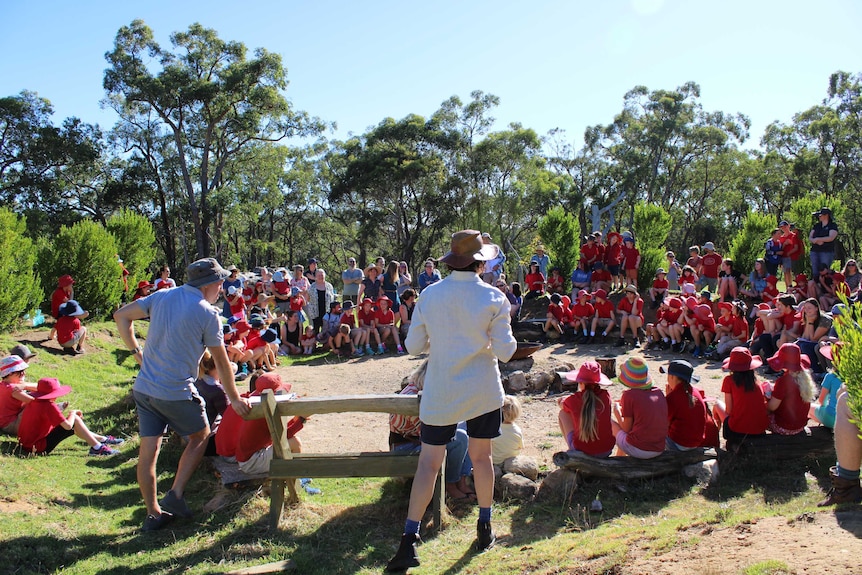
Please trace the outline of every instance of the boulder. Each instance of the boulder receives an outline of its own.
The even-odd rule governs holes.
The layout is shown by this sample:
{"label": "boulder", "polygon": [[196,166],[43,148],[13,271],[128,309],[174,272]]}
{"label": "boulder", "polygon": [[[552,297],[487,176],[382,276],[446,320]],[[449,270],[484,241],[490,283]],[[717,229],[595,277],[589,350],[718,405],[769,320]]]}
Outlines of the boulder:
{"label": "boulder", "polygon": [[526,477],[512,473],[504,473],[496,485],[500,497],[504,499],[515,499],[523,501],[530,501],[534,499],[539,489],[538,484]]}
{"label": "boulder", "polygon": [[687,477],[696,479],[699,484],[704,485],[712,485],[718,480],[719,474],[719,465],[716,459],[709,460],[689,465],[683,468],[683,472]]}
{"label": "boulder", "polygon": [[553,381],[553,375],[546,372],[538,372],[536,373],[529,373],[527,376],[527,380],[531,390],[534,392],[543,392],[547,391]]}
{"label": "boulder", "polygon": [[503,473],[512,473],[524,476],[535,482],[538,477],[538,465],[536,461],[533,457],[520,455],[515,457],[511,457],[503,461],[502,467]]}
{"label": "boulder", "polygon": [[503,373],[520,371],[523,372],[528,372],[534,364],[534,360],[531,356],[523,359],[510,361],[506,363],[499,362],[500,371]]}
{"label": "boulder", "polygon": [[508,393],[518,393],[523,392],[529,389],[529,386],[525,375],[523,371],[518,370],[509,374],[504,383],[504,387]]}
{"label": "boulder", "polygon": [[541,483],[537,497],[543,500],[566,500],[577,490],[580,482],[577,473],[564,468],[560,468],[552,471],[546,476]]}

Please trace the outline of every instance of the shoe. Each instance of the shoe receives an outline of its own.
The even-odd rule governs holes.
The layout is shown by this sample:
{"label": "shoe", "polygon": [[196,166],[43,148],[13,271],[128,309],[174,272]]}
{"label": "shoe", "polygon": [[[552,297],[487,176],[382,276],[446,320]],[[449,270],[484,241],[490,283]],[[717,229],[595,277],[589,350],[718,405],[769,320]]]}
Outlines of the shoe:
{"label": "shoe", "polygon": [[191,510],[188,506],[184,498],[179,498],[174,494],[173,490],[169,490],[163,498],[159,502],[159,506],[175,516],[186,518],[191,518],[193,514]]}
{"label": "shoe", "polygon": [[817,503],[818,508],[842,503],[857,503],[862,502],[862,487],[859,479],[853,480],[843,479],[837,475],[837,467],[830,467],[830,477],[832,482],[832,486],[825,499]]}
{"label": "shoe", "polygon": [[480,552],[484,551],[490,548],[494,545],[496,538],[492,528],[490,522],[477,522],[477,535],[476,550]]}
{"label": "shoe", "polygon": [[238,372],[240,373],[235,374],[235,381],[243,381],[249,377],[249,373]]}
{"label": "shoe", "polygon": [[374,355],[374,351],[370,345],[366,345],[366,347],[365,354],[371,356],[369,355]]}
{"label": "shoe", "polygon": [[397,347],[397,354],[399,355],[403,355],[405,352],[402,346],[400,345],[398,346]]}
{"label": "shoe", "polygon": [[102,444],[115,445],[121,445],[126,441],[122,438],[119,438],[109,435],[102,440]]}
{"label": "shoe", "polygon": [[119,450],[114,449],[103,443],[99,448],[90,447],[88,454],[90,456],[111,456],[119,454]]}
{"label": "shoe", "polygon": [[420,564],[416,549],[416,545],[422,542],[418,534],[403,534],[401,540],[398,550],[394,556],[388,562],[385,570],[388,572],[394,572],[405,571],[412,567],[418,567]]}
{"label": "shoe", "polygon": [[355,348],[353,354],[353,355],[357,357],[361,357],[365,355],[361,348]]}
{"label": "shoe", "polygon": [[386,349],[384,345],[382,344],[380,344],[376,353],[377,355],[381,355],[385,353],[386,351]]}
{"label": "shoe", "polygon": [[142,531],[146,532],[159,530],[169,524],[175,519],[174,515],[163,510],[159,516],[151,515],[147,515],[142,528]]}
{"label": "shoe", "polygon": [[682,341],[683,342],[679,342],[677,346],[677,347],[673,349],[678,353],[684,353],[686,350],[687,345],[686,342]]}
{"label": "shoe", "polygon": [[695,347],[691,354],[692,358],[697,358],[701,357],[702,353],[702,352],[699,346],[698,346],[696,347]]}

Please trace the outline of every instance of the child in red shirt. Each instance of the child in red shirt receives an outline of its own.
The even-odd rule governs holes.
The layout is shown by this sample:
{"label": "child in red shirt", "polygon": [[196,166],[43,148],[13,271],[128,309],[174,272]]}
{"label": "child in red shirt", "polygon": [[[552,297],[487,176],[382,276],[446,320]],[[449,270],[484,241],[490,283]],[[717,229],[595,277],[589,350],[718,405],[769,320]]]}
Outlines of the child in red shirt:
{"label": "child in red shirt", "polygon": [[768,428],[771,432],[782,435],[794,435],[802,432],[807,424],[810,404],[815,398],[815,387],[809,370],[810,361],[807,355],[802,354],[798,345],[794,343],[784,343],[768,361],[773,370],[781,372],[771,392],[767,389],[766,393],[769,424]]}
{"label": "child in red shirt", "polygon": [[596,334],[596,329],[600,324],[604,328],[601,334],[602,342],[604,342],[608,334],[616,325],[614,317],[615,309],[613,303],[608,300],[606,291],[601,289],[594,292],[595,304],[594,302],[595,314],[591,326],[589,343],[594,343]]}
{"label": "child in red shirt", "polygon": [[376,328],[379,333],[381,342],[380,347],[381,353],[386,352],[385,343],[387,337],[391,336],[397,347],[397,355],[403,355],[404,351],[401,344],[399,331],[395,324],[395,314],[390,308],[391,301],[386,295],[382,295],[378,300],[378,305],[379,309],[376,313]]}
{"label": "child in red shirt", "polygon": [[660,313],[656,319],[655,330],[657,333],[656,341],[660,339],[664,347],[671,347],[675,348],[683,339],[684,328],[680,321],[682,314],[683,303],[681,299],[677,297],[673,297],[667,300],[667,304],[660,307]]}
{"label": "child in red shirt", "polygon": [[641,257],[639,251],[635,246],[635,241],[632,236],[628,235],[623,237],[624,244],[622,248],[623,267],[625,274],[627,285],[637,285],[638,271]]}
{"label": "child in red shirt", "polygon": [[562,335],[567,327],[574,327],[573,321],[568,308],[562,305],[562,297],[558,294],[551,294],[546,317],[546,321],[544,325],[544,332],[547,333],[553,329]]}
{"label": "child in red shirt", "polygon": [[69,300],[61,305],[59,311],[60,316],[55,324],[55,328],[57,340],[63,350],[68,353],[73,354],[84,354],[83,345],[86,339],[87,329],[81,325],[79,317],[86,317],[87,314],[75,300]]}
{"label": "child in red shirt", "polygon": [[780,295],[780,293],[777,287],[778,278],[773,275],[769,275],[765,278],[766,282],[766,286],[761,294],[761,299],[763,302],[770,303]]}
{"label": "child in red shirt", "polygon": [[246,313],[246,303],[241,290],[234,286],[230,286],[226,295],[226,299],[230,308],[231,316],[241,319],[245,317]]}
{"label": "child in red shirt", "polygon": [[650,459],[658,456],[665,451],[668,426],[668,411],[666,399],[662,391],[652,385],[647,366],[643,359],[634,357],[627,360],[620,369],[619,380],[627,389],[623,392],[619,403],[613,403],[614,417],[612,424],[618,449],[629,456],[641,459]]}
{"label": "child in red shirt", "polygon": [[577,371],[571,371],[565,374],[566,381],[578,382],[578,390],[560,403],[560,411],[558,417],[559,425],[567,446],[568,450],[580,452],[596,457],[608,457],[613,450],[615,439],[611,423],[612,401],[606,387],[610,386],[611,382],[594,361],[585,361]]}
{"label": "child in red shirt", "polygon": [[125,443],[123,439],[92,433],[84,422],[81,410],[72,410],[68,416],[64,416],[60,406],[55,403],[55,399],[71,392],[71,386],[62,386],[56,378],[43,378],[38,381],[34,395],[34,400],[27,404],[22,415],[18,431],[19,444],[24,452],[40,455],[46,455],[52,452],[59,443],[70,436],[75,435],[84,440],[90,446],[89,456],[106,456],[117,455],[119,451],[109,446]]}
{"label": "child in red shirt", "polygon": [[616,345],[621,346],[626,344],[625,335],[626,328],[630,329],[634,340],[634,345],[638,347],[643,331],[644,319],[642,311],[644,302],[640,296],[635,285],[628,285],[625,289],[624,297],[619,302],[617,306],[617,311],[620,315],[620,337]]}
{"label": "child in red shirt", "polygon": [[612,275],[605,267],[604,262],[598,261],[593,265],[593,269],[590,280],[591,281],[590,288],[593,292],[597,291],[599,289],[603,289],[607,290],[610,289],[612,281]]}
{"label": "child in red shirt", "polygon": [[589,339],[589,330],[590,324],[595,313],[595,308],[589,301],[590,294],[585,290],[580,290],[577,295],[577,301],[570,307],[573,327],[576,333],[580,330],[583,335],[579,343],[587,343]]}
{"label": "child in red shirt", "polygon": [[721,390],[724,395],[724,401],[718,400],[713,409],[713,415],[717,424],[723,427],[723,437],[730,442],[740,442],[748,436],[765,434],[768,424],[768,420],[765,400],[761,386],[758,384],[754,370],[762,365],[762,361],[758,356],[753,357],[749,349],[744,347],[738,347],[731,350],[729,357],[723,363],[722,368],[731,373],[723,379]]}
{"label": "child in red shirt", "polygon": [[692,357],[698,358],[705,355],[706,349],[712,342],[715,336],[716,326],[714,317],[711,306],[707,304],[698,304],[694,310],[695,323],[690,326],[693,340],[695,344],[695,348],[692,353]]}
{"label": "child in red shirt", "polygon": [[666,444],[670,451],[687,451],[707,446],[718,447],[718,431],[704,399],[702,391],[691,384],[700,380],[693,373],[693,366],[686,360],[672,360],[666,368],[659,368],[662,372],[667,374],[667,383],[665,391],[668,410],[668,430]]}
{"label": "child in red shirt", "polygon": [[714,357],[716,359],[727,357],[733,348],[743,346],[748,339],[748,324],[746,318],[747,307],[740,300],[733,303],[725,302],[718,302],[720,314],[716,327],[716,338],[717,342]]}
{"label": "child in red shirt", "polygon": [[604,258],[604,262],[607,267],[609,274],[612,276],[610,288],[596,288],[599,289],[609,289],[614,292],[617,289],[623,289],[624,285],[624,275],[621,268],[622,260],[622,236],[617,232],[613,231],[608,234],[608,244],[605,251]]}
{"label": "child in red shirt", "polygon": [[365,297],[362,301],[362,306],[358,311],[357,315],[358,323],[358,329],[363,329],[366,333],[366,355],[374,355],[375,353],[370,344],[371,336],[373,336],[377,346],[377,354],[383,354],[381,338],[376,328],[376,313],[373,307],[373,300]]}
{"label": "child in red shirt", "polygon": [[662,268],[658,268],[652,285],[649,290],[649,294],[652,302],[652,308],[657,309],[666,296],[669,288],[669,283],[666,277],[666,271]]}
{"label": "child in red shirt", "polygon": [[550,270],[550,274],[547,281],[547,291],[550,293],[557,293],[561,295],[565,294],[565,278],[562,276],[558,267],[555,267]]}

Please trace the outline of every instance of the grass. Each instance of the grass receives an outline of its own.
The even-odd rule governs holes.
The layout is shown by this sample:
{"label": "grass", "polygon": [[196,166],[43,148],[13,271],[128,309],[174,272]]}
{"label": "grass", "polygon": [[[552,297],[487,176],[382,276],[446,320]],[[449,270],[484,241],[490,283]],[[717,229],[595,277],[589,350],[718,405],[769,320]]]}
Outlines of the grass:
{"label": "grass", "polygon": [[[218,573],[291,558],[302,574],[378,573],[397,545],[409,495],[408,484],[395,480],[338,479],[314,481],[324,492],[287,511],[277,532],[267,530],[268,499],[256,489],[224,493],[228,503],[212,515],[198,512],[195,518],[158,533],[139,534],[144,512],[135,478],[137,422],[129,395],[136,367],[110,324],[91,324],[90,353],[76,357],[57,354],[36,344],[30,347],[40,353],[27,374],[30,381],[49,374],[74,387],[68,399],[83,412],[92,429],[129,438],[118,457],[103,459],[87,458],[85,444],[69,438],[49,457],[20,457],[13,438],[0,437],[0,513],[0,548],[4,549],[0,573],[140,574],[161,573]],[[625,492],[606,482],[587,482],[566,501],[505,502],[495,505],[494,524],[501,536],[499,546],[479,556],[469,551],[475,535],[476,508],[457,509],[447,517],[445,528],[437,534],[422,532],[426,542],[419,551],[424,565],[414,573],[550,574],[555,573],[615,573],[635,556],[661,556],[679,545],[694,544],[702,532],[770,516],[794,517],[815,510],[831,461],[819,466],[796,463],[778,470],[764,465],[724,476],[718,486],[703,489],[683,477],[627,483]],[[199,510],[223,488],[204,467],[196,473],[187,491],[192,509]],[[159,486],[167,490],[181,450],[177,441],[166,441],[159,463]],[[46,339],[49,332],[36,329],[26,333],[0,335],[0,349],[9,349],[20,335],[31,341]],[[788,572],[782,562],[764,560],[745,571],[755,574]],[[589,504],[599,491],[604,508],[602,513],[589,513]],[[294,360],[297,364],[334,361],[319,355]]]}

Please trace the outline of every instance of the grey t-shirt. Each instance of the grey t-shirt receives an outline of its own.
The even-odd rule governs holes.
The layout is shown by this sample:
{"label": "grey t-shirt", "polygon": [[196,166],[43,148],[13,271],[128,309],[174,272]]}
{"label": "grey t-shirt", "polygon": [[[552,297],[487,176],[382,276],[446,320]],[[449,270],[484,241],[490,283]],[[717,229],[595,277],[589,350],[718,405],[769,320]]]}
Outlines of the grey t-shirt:
{"label": "grey t-shirt", "polygon": [[178,401],[191,399],[200,361],[206,347],[223,346],[223,334],[218,310],[204,299],[200,289],[186,285],[177,288],[158,291],[135,302],[151,318],[144,350],[143,364],[133,386],[135,391],[160,399]]}
{"label": "grey t-shirt", "polygon": [[360,280],[364,278],[364,272],[358,268],[354,268],[353,270],[349,269],[342,272],[342,280],[344,281],[343,292],[342,290],[343,295],[353,296],[357,296],[359,291],[359,283],[350,284],[345,281],[352,279],[354,280],[358,279]]}

